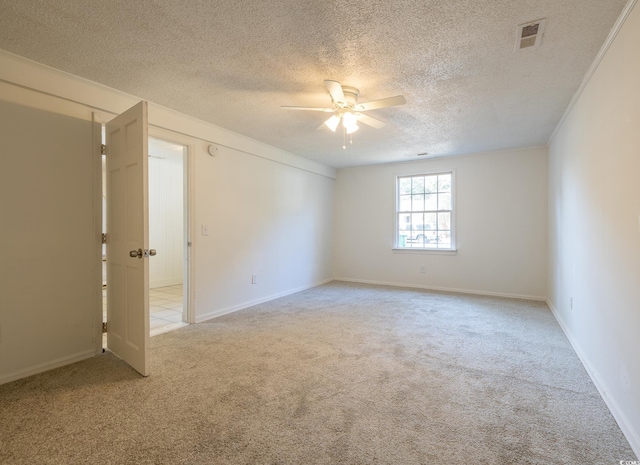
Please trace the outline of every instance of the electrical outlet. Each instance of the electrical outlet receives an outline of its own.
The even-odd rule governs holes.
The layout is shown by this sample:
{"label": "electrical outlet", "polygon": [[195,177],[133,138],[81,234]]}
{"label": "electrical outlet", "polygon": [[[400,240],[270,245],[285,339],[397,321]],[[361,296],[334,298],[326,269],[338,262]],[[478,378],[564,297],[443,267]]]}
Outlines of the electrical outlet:
{"label": "electrical outlet", "polygon": [[257,284],[257,274],[252,274],[252,284]]}
{"label": "electrical outlet", "polygon": [[426,270],[424,265],[421,265],[420,268],[420,273],[425,273]]}

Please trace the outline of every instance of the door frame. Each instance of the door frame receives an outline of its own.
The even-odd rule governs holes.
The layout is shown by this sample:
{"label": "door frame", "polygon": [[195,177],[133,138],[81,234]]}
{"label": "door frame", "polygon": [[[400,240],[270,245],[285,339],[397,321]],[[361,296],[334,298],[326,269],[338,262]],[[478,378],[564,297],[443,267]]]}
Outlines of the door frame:
{"label": "door frame", "polygon": [[195,250],[197,245],[195,239],[195,195],[194,177],[195,169],[196,140],[187,136],[162,128],[156,127],[149,125],[148,136],[180,145],[185,146],[187,150],[184,156],[184,184],[183,188],[184,196],[184,214],[186,215],[185,228],[185,235],[184,239],[185,243],[191,242],[191,246],[186,248],[186,254],[183,260],[184,264],[183,275],[186,279],[187,285],[183,295],[186,295],[186,322],[189,324],[195,324]]}
{"label": "door frame", "polygon": [[[97,286],[96,295],[96,313],[94,316],[94,351],[96,355],[104,351],[102,326],[103,320],[103,272],[102,249],[102,230],[103,226],[102,221],[103,217],[102,200],[103,177],[102,170],[102,141],[103,127],[106,120],[105,116],[94,111],[92,114],[92,143],[93,151],[91,154],[94,160],[93,172],[94,184],[93,198],[94,204],[94,232],[96,236],[96,282]],[[99,281],[97,276],[100,276]]]}
{"label": "door frame", "polygon": [[[149,136],[186,146],[187,152],[185,159],[185,179],[186,183],[185,200],[188,206],[185,211],[188,216],[187,223],[188,234],[187,241],[191,241],[191,247],[188,247],[188,266],[184,269],[188,277],[187,306],[187,324],[195,324],[196,311],[195,306],[195,251],[197,247],[195,229],[195,176],[196,140],[178,133],[149,124],[148,129]],[[102,207],[102,154],[101,150],[102,138],[102,129],[105,123],[116,115],[108,112],[92,111],[93,127],[94,188],[94,229],[96,236],[96,305],[94,331],[94,351],[96,355],[104,352],[102,325],[103,321],[102,286]]]}

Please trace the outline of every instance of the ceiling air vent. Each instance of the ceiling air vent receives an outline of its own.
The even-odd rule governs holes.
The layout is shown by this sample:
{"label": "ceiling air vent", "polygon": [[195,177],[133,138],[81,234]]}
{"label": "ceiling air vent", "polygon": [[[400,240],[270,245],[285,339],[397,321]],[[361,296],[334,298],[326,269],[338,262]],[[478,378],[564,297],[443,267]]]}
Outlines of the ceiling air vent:
{"label": "ceiling air vent", "polygon": [[539,47],[543,36],[546,22],[546,18],[522,24],[517,27],[517,31],[515,49],[516,50],[533,47]]}

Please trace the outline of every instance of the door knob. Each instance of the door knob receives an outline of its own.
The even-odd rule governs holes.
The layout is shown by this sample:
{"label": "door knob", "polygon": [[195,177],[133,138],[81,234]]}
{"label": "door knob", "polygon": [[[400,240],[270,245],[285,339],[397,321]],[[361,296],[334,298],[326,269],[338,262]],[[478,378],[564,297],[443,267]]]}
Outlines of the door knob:
{"label": "door knob", "polygon": [[143,255],[145,258],[149,258],[151,256],[155,256],[157,252],[156,251],[155,249],[144,249]]}
{"label": "door knob", "polygon": [[142,249],[138,249],[136,250],[131,250],[129,253],[130,257],[133,258],[142,258],[143,254],[143,253]]}
{"label": "door knob", "polygon": [[157,253],[156,249],[138,249],[136,250],[130,250],[129,254],[131,258],[140,258],[144,257],[155,256]]}

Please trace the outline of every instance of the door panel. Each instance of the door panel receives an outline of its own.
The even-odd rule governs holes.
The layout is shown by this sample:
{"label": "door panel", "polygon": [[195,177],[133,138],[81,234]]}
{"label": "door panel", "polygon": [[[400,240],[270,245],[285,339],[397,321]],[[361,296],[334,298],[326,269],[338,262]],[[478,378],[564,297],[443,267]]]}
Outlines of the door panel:
{"label": "door panel", "polygon": [[144,376],[149,374],[148,348],[149,344],[148,254],[143,253],[141,257],[130,257],[130,251],[148,250],[148,188],[147,181],[148,165],[147,102],[141,102],[106,124],[107,222],[107,347]]}

